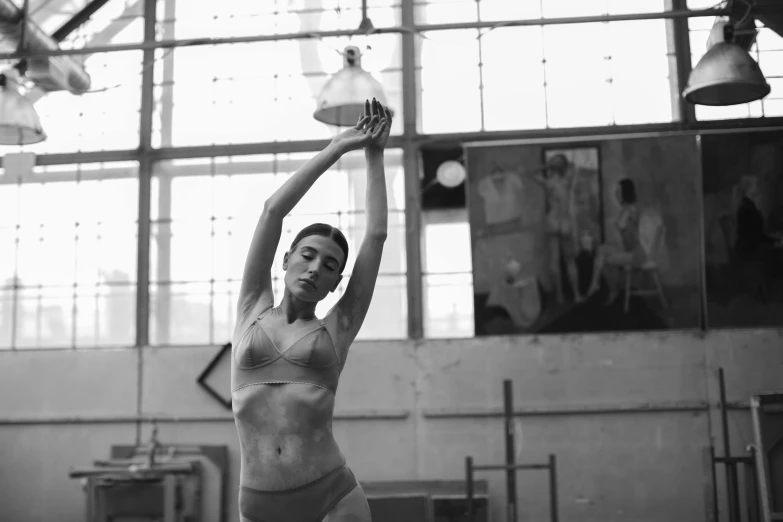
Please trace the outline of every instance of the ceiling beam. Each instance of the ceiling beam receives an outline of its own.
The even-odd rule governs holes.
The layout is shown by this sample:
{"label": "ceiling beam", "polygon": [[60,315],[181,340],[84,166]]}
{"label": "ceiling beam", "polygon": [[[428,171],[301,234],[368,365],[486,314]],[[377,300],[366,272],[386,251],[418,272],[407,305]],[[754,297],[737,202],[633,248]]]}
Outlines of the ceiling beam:
{"label": "ceiling beam", "polygon": [[110,0],[93,0],[86,5],[70,19],[52,34],[52,38],[58,42],[62,42],[64,39],[90,19],[90,17],[108,2]]}

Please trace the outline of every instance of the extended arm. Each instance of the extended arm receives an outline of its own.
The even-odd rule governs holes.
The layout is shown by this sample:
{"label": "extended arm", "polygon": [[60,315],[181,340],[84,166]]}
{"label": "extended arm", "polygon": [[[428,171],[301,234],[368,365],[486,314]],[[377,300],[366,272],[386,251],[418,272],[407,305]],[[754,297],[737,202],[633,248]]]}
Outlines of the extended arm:
{"label": "extended arm", "polygon": [[348,348],[360,329],[369,308],[378,274],[384,245],[387,235],[388,212],[383,150],[387,139],[392,117],[390,112],[378,103],[369,108],[375,115],[383,113],[386,123],[384,133],[371,143],[365,150],[367,169],[366,210],[367,226],[348,285],[344,294],[330,313],[337,315],[338,349],[343,353],[341,358],[344,363]]}
{"label": "extended arm", "polygon": [[261,304],[265,307],[272,306],[273,302],[271,279],[271,268],[281,235],[283,218],[288,215],[319,177],[345,153],[362,147],[372,139],[373,126],[378,123],[378,118],[372,119],[369,115],[360,119],[356,126],[350,128],[333,139],[331,143],[291,177],[273,194],[266,200],[252,239],[245,264],[238,302],[238,315],[239,321]]}

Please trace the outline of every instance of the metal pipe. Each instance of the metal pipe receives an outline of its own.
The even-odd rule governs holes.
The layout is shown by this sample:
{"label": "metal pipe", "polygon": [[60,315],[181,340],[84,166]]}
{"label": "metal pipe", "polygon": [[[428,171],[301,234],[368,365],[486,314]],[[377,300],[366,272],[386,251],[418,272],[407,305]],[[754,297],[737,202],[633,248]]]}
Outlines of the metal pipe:
{"label": "metal pipe", "polygon": [[504,401],[504,412],[506,436],[506,462],[507,470],[506,474],[507,488],[507,522],[517,522],[516,478],[515,465],[515,456],[513,412],[513,394],[512,381],[507,379],[503,381]]}
{"label": "metal pipe", "polygon": [[741,515],[739,493],[737,467],[737,462],[726,462],[724,466],[727,477],[727,485],[729,485],[728,495],[729,517],[729,522],[741,522]]}
{"label": "metal pipe", "polygon": [[710,447],[711,475],[712,477],[712,486],[713,492],[712,499],[714,522],[720,522],[719,507],[718,497],[717,480],[717,475],[715,449],[712,444]]}
{"label": "metal pipe", "polygon": [[[673,104],[678,116],[674,119],[688,123],[696,121],[695,110],[695,105],[688,102],[681,94],[686,86],[692,69],[691,62],[690,33],[687,18],[676,18],[668,21],[672,33],[670,41],[673,48],[673,57],[676,74],[676,91],[672,93]],[[687,0],[668,0],[667,4],[671,5],[672,11],[679,11],[687,9]]]}
{"label": "metal pipe", "polygon": [[749,498],[749,502],[752,502],[755,510],[755,518],[750,522],[760,522],[762,509],[761,493],[761,489],[759,486],[756,455],[756,449],[754,445],[750,445],[750,454],[753,461],[746,469],[751,469],[753,473],[752,479],[755,492],[751,501]]}
{"label": "metal pipe", "polygon": [[751,396],[751,417],[754,435],[754,454],[756,458],[756,471],[761,515],[760,520],[763,522],[773,522],[772,511],[772,498],[768,489],[769,481],[769,476],[767,472],[766,451],[762,438],[762,432],[760,415],[761,401],[758,395]]}
{"label": "metal pipe", "polygon": [[[139,161],[138,206],[136,319],[136,345],[138,349],[137,416],[143,413],[143,367],[144,347],[149,346],[150,296],[151,208],[152,182],[154,163],[148,154],[142,154]],[[152,149],[151,142],[154,102],[153,98],[154,86],[154,69],[147,66],[142,72],[140,110],[140,142],[139,151],[143,153]],[[144,42],[154,41],[156,34],[156,14],[157,0],[144,0]],[[144,50],[144,63],[154,60],[154,50]],[[141,433],[141,422],[137,422],[136,443],[140,443]]]}
{"label": "metal pipe", "polygon": [[743,471],[745,487],[746,509],[748,522],[758,522],[758,513],[757,509],[758,505],[758,491],[756,481],[755,469],[753,461],[754,456],[752,445],[751,448],[751,455],[746,462],[743,462]]}
{"label": "metal pipe", "polygon": [[469,455],[466,459],[466,510],[467,522],[474,522],[474,513],[473,498],[474,494],[473,473],[473,459]]}
{"label": "metal pipe", "polygon": [[[400,140],[403,151],[403,166],[405,193],[405,224],[407,308],[408,338],[414,340],[424,338],[423,318],[423,281],[421,253],[421,190],[419,174],[419,159],[418,148],[415,143],[417,131],[418,95],[415,64],[419,62],[413,33],[403,33],[401,37],[402,55],[403,135]],[[401,11],[401,20],[403,25],[412,25],[414,21],[414,0],[402,0]]]}
{"label": "metal pipe", "polygon": [[[512,415],[518,417],[563,416],[590,415],[639,413],[677,413],[708,412],[710,407],[709,403],[704,401],[696,402],[670,403],[650,403],[646,404],[563,406],[534,408],[516,408]],[[422,414],[426,418],[494,418],[505,416],[505,412],[491,409],[483,410],[445,410],[425,409]]]}
{"label": "metal pipe", "polygon": [[[710,17],[725,16],[731,13],[729,9],[716,9],[668,11],[645,13],[574,17],[513,20],[501,22],[470,22],[445,24],[407,25],[373,29],[369,34],[380,34],[419,33],[429,31],[440,31],[464,29],[492,29],[500,27],[509,27],[559,25],[621,21]],[[119,51],[143,50],[197,46],[248,43],[316,38],[367,36],[367,31],[351,30],[322,31],[303,33],[290,33],[218,38],[198,38],[175,40],[163,40],[133,44],[118,44],[90,47],[79,49],[43,51],[39,53],[0,53],[0,60],[19,59],[34,56],[64,56]],[[778,11],[776,7],[767,7],[763,11]]]}
{"label": "metal pipe", "polygon": [[557,472],[556,458],[556,454],[549,454],[549,463],[550,495],[550,514],[552,522],[559,522],[558,499]]}
{"label": "metal pipe", "polygon": [[[736,470],[732,462],[726,462],[726,476],[729,518],[729,522],[740,522],[740,511],[737,499],[738,489]],[[724,370],[721,366],[718,370],[720,401],[722,428],[724,453],[724,457],[729,458],[731,454],[729,435],[728,418],[726,403],[726,394]]]}
{"label": "metal pipe", "polygon": [[526,464],[504,465],[477,465],[472,468],[477,471],[500,470],[533,470],[548,469],[550,465],[548,462],[544,464]]}
{"label": "metal pipe", "polygon": [[108,2],[108,0],[93,0],[82,8],[79,12],[74,15],[52,34],[52,39],[59,43],[90,19],[90,17]]}
{"label": "metal pipe", "polygon": [[[457,142],[477,145],[486,142],[513,144],[554,143],[563,140],[574,141],[580,139],[608,139],[690,135],[695,134],[712,135],[736,132],[766,132],[783,129],[783,117],[769,117],[771,118],[721,121],[705,121],[687,125],[678,123],[627,125],[610,127],[612,133],[607,135],[607,127],[591,127],[572,129],[542,129],[534,130],[473,132],[445,134],[417,135],[414,140],[418,144],[452,143]],[[182,147],[167,147],[153,149],[147,153],[153,160],[170,159],[182,159],[215,156],[234,156],[264,154],[278,154],[294,152],[317,152],[329,144],[328,140],[309,140],[300,142],[270,142]],[[40,166],[85,163],[138,160],[142,154],[137,150],[122,150],[44,154],[36,156],[36,165]],[[387,148],[398,148],[403,146],[405,140],[400,136],[391,136]]]}
{"label": "metal pipe", "polygon": [[752,457],[748,456],[735,456],[731,457],[714,457],[715,463],[728,464],[746,464],[751,463]]}

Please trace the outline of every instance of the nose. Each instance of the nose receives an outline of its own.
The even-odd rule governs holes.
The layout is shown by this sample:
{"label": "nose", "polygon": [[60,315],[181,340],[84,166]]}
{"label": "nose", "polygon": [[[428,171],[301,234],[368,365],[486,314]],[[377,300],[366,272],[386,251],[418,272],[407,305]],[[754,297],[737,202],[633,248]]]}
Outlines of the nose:
{"label": "nose", "polygon": [[320,272],[321,266],[319,261],[315,261],[309,265],[308,270],[309,277],[316,281],[320,275]]}

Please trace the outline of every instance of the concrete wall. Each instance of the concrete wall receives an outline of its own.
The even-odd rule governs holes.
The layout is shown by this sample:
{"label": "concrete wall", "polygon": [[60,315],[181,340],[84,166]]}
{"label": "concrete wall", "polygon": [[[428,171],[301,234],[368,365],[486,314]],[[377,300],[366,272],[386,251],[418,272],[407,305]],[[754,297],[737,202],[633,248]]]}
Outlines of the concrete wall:
{"label": "concrete wall", "polygon": [[[357,343],[353,348],[338,393],[334,433],[359,480],[462,479],[465,455],[472,455],[478,464],[501,463],[504,458],[503,419],[485,414],[502,410],[502,379],[514,379],[518,460],[542,463],[550,452],[558,457],[561,520],[587,522],[626,520],[673,522],[711,520],[710,473],[706,452],[712,439],[721,446],[716,368],[725,369],[729,400],[746,403],[751,393],[783,389],[783,330],[721,331],[706,334],[679,332],[642,334],[489,338],[453,341]],[[169,418],[158,426],[163,443],[226,444],[230,449],[229,521],[237,520],[236,498],[239,460],[235,428],[230,415],[195,385],[195,378],[218,350],[214,348],[147,348],[140,355],[137,350],[0,351],[0,519],[4,522],[83,521],[85,500],[78,481],[67,478],[69,467],[89,465],[93,459],[107,457],[110,445],[135,442],[137,415]],[[521,521],[545,520],[547,515],[546,476],[541,472],[524,472],[518,477]],[[731,411],[730,424],[733,450],[740,453],[753,437],[747,410]],[[494,521],[504,522],[505,483],[502,472],[484,476],[490,482]],[[147,439],[150,425],[143,425],[142,438]],[[172,416],[188,419],[173,423]]]}

